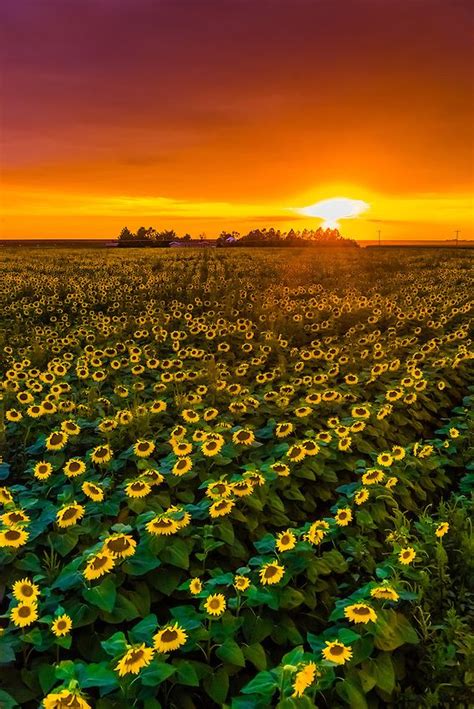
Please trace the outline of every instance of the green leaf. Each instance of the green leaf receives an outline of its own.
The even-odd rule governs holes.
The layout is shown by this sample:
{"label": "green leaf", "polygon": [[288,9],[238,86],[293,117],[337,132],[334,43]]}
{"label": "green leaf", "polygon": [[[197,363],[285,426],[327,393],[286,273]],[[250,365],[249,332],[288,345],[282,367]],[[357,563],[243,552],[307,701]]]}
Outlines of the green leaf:
{"label": "green leaf", "polygon": [[9,694],[5,690],[0,689],[0,707],[3,709],[13,709],[19,706],[15,699]]}
{"label": "green leaf", "polygon": [[229,687],[229,678],[225,669],[221,668],[210,676],[205,678],[203,684],[208,695],[220,706],[225,703]]}
{"label": "green leaf", "polygon": [[177,669],[176,667],[164,662],[153,661],[148,667],[141,671],[140,678],[143,685],[148,686],[156,686],[160,684],[175,673]]}
{"label": "green leaf", "polygon": [[351,709],[368,709],[368,706],[362,690],[354,681],[347,679],[336,684],[336,690],[340,697],[342,698],[350,705]]}
{"label": "green leaf", "polygon": [[163,549],[160,556],[162,561],[182,569],[189,569],[189,554],[187,545],[182,539],[176,539]]}
{"label": "green leaf", "polygon": [[103,663],[92,663],[79,665],[77,672],[80,685],[83,688],[94,687],[106,687],[113,688],[119,685],[118,676],[105,662]]}
{"label": "green leaf", "polygon": [[132,642],[139,643],[145,642],[150,643],[151,641],[151,637],[156,631],[158,624],[156,614],[150,614],[134,626],[132,630],[129,631],[129,636]]}
{"label": "green leaf", "polygon": [[55,670],[54,666],[48,664],[44,664],[39,667],[38,672],[38,677],[41,688],[44,694],[47,694],[56,681]]}
{"label": "green leaf", "polygon": [[89,601],[92,605],[96,606],[102,610],[109,612],[113,610],[115,604],[117,592],[115,585],[110,578],[106,578],[102,583],[89,589],[84,589],[82,593],[85,600]]}
{"label": "green leaf", "polygon": [[405,616],[392,610],[383,610],[377,612],[377,617],[376,628],[374,638],[374,643],[377,648],[386,651],[392,651],[406,643],[413,644],[417,644],[419,639],[415,630]]}
{"label": "green leaf", "polygon": [[395,687],[395,672],[390,655],[386,653],[382,653],[373,661],[373,665],[375,672],[376,685],[385,692],[391,694]]}
{"label": "green leaf", "polygon": [[255,678],[242,688],[241,692],[245,694],[253,694],[264,695],[269,697],[273,695],[278,686],[277,680],[271,672],[267,671],[262,671],[257,674]]}
{"label": "green leaf", "polygon": [[242,650],[245,657],[248,660],[254,665],[257,670],[262,671],[267,668],[267,660],[264,648],[260,643],[256,643],[247,646],[243,646]]}
{"label": "green leaf", "polygon": [[179,683],[188,686],[199,687],[199,677],[193,664],[191,661],[183,660],[177,660],[172,663],[176,666],[177,670],[176,676]]}
{"label": "green leaf", "polygon": [[125,653],[127,649],[127,640],[125,634],[122,632],[117,632],[106,640],[101,642],[101,645],[107,654],[114,657]]}
{"label": "green leaf", "polygon": [[224,661],[241,667],[245,667],[245,657],[239,645],[231,638],[227,638],[223,644],[216,650],[217,657]]}

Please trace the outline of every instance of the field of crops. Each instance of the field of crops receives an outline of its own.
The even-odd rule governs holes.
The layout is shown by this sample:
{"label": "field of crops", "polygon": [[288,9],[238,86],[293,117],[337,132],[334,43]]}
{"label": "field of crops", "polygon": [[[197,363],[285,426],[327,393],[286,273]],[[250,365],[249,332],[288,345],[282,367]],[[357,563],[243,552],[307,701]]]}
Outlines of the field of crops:
{"label": "field of crops", "polygon": [[469,329],[474,281],[468,252],[425,250],[364,251],[359,249],[199,251],[32,251],[3,249],[0,265],[0,406],[0,706],[87,709],[229,707],[243,709],[330,707],[468,707],[474,686],[474,643],[468,629],[474,613],[473,550],[469,502],[474,476],[470,422],[472,395],[472,341]]}

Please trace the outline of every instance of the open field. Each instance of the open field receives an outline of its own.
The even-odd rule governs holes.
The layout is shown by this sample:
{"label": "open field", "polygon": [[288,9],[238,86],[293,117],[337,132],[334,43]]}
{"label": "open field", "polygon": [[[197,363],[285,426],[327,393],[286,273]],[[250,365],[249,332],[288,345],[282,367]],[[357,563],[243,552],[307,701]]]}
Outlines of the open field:
{"label": "open field", "polygon": [[0,707],[153,708],[229,707],[236,709],[331,707],[468,707],[473,688],[474,643],[468,626],[474,615],[473,544],[469,500],[474,478],[472,447],[472,270],[469,250],[224,250],[218,251],[4,250],[0,253],[0,373],[2,380],[0,494]]}

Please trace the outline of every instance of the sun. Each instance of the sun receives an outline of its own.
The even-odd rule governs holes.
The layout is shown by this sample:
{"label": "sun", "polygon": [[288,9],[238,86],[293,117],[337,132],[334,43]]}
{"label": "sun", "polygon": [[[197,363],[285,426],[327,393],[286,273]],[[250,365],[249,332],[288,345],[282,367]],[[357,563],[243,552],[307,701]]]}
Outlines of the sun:
{"label": "sun", "polygon": [[307,207],[299,208],[294,210],[303,215],[320,218],[324,220],[322,226],[325,228],[337,228],[339,225],[338,219],[344,219],[355,218],[364,212],[369,209],[370,205],[362,200],[356,200],[343,197],[336,197],[323,200]]}

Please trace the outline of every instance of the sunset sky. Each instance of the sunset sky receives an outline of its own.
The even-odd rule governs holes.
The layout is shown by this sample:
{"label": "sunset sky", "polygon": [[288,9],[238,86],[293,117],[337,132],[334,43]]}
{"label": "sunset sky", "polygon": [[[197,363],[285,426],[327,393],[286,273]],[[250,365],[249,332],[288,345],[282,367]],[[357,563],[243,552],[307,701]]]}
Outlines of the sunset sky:
{"label": "sunset sky", "polygon": [[125,224],[134,230],[141,224],[214,237],[223,229],[247,230],[258,225],[282,228],[318,227],[322,220],[293,211],[324,199],[340,196],[366,201],[371,207],[359,217],[341,222],[343,234],[362,239],[376,238],[378,228],[386,239],[452,238],[459,227],[462,239],[474,238],[472,190],[473,185],[472,12],[469,0],[2,0],[1,7],[1,237],[114,237]]}

